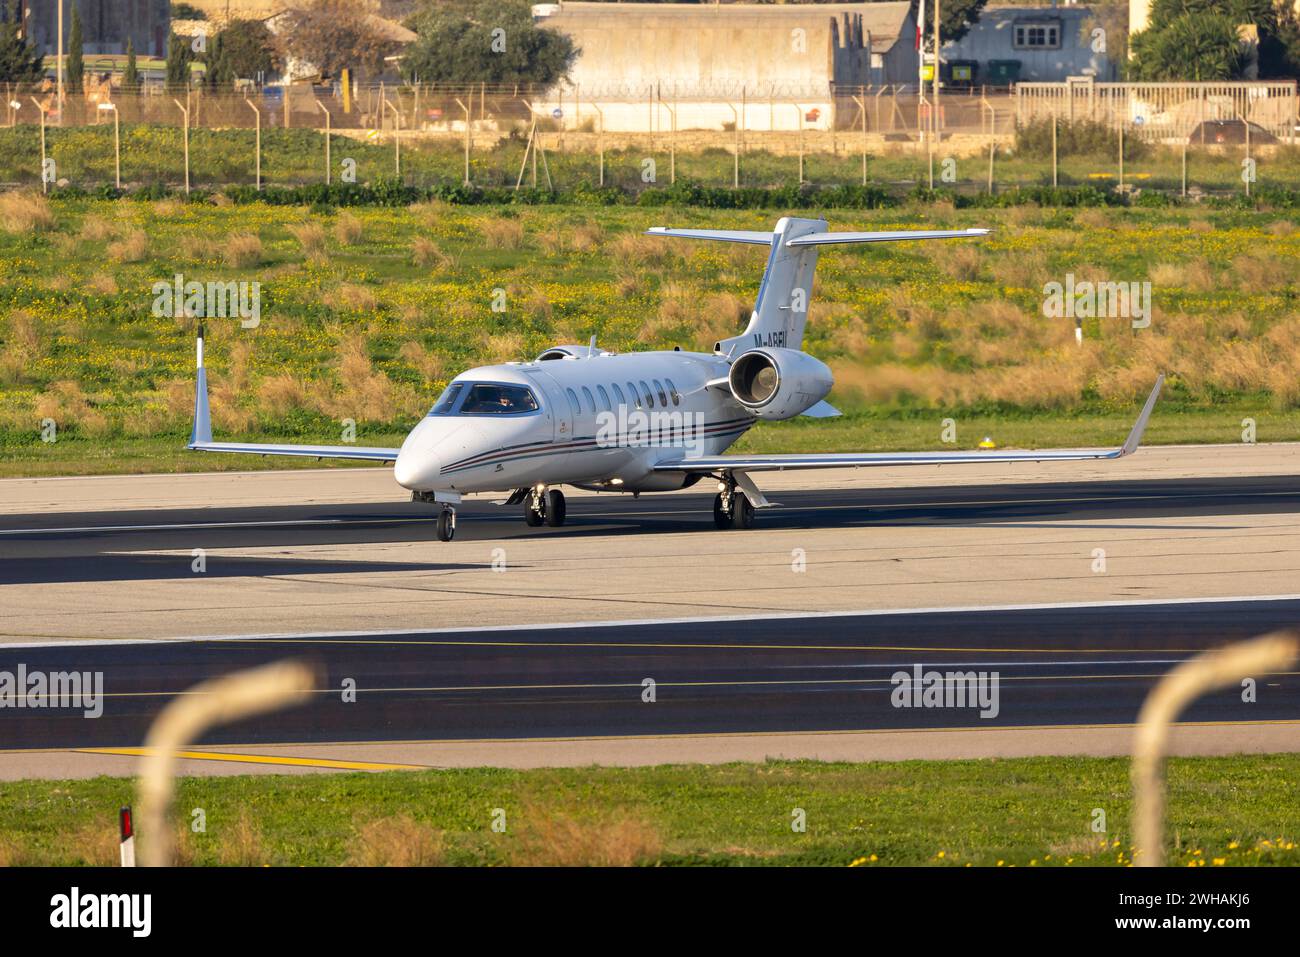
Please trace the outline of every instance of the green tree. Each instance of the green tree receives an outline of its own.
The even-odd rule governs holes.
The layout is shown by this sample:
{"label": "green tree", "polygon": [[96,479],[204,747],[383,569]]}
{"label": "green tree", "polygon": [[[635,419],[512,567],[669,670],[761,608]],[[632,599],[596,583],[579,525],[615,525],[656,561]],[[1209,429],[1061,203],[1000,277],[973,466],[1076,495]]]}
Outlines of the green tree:
{"label": "green tree", "polygon": [[13,83],[34,82],[40,80],[43,75],[42,59],[19,33],[21,24],[21,0],[14,0],[12,8],[8,11],[9,15],[0,24],[0,82]]}
{"label": "green tree", "polygon": [[77,5],[73,2],[66,66],[65,85],[68,92],[73,93],[82,93],[83,87],[85,70],[83,49],[84,45],[82,22]]}
{"label": "green tree", "polygon": [[529,0],[464,0],[454,3],[429,2],[408,21],[408,26],[418,34],[418,39],[406,49],[401,65],[405,78],[431,82],[474,83],[519,83],[547,87],[564,78],[580,52],[566,34],[538,27],[533,21]]}
{"label": "green tree", "polygon": [[132,39],[128,37],[126,49],[126,63],[121,84],[124,91],[134,92],[140,89],[140,78],[137,63],[137,58]]}
{"label": "green tree", "polygon": [[169,38],[165,70],[165,87],[168,92],[183,92],[189,87],[190,75],[190,67],[193,57],[189,41],[172,33]]}
{"label": "green tree", "polygon": [[1134,58],[1131,70],[1132,78],[1149,81],[1208,81],[1233,79],[1240,75],[1244,60],[1236,22],[1229,16],[1218,14],[1200,14],[1191,13],[1181,15],[1169,22],[1134,35],[1131,41]]}
{"label": "green tree", "polygon": [[205,67],[203,82],[205,88],[214,91],[231,87],[234,79],[226,49],[224,33],[219,33],[208,42],[206,50],[201,57]]}
{"label": "green tree", "polygon": [[1153,0],[1147,29],[1133,36],[1131,73],[1134,78],[1144,80],[1218,80],[1239,78],[1247,64],[1238,30],[1238,25],[1254,25],[1258,34],[1258,68],[1261,77],[1294,76],[1300,59],[1300,32],[1297,28],[1295,11],[1269,0]]}
{"label": "green tree", "polygon": [[262,21],[243,19],[232,19],[217,36],[221,41],[227,68],[232,78],[256,79],[259,74],[270,74],[280,69],[274,36]]}
{"label": "green tree", "polygon": [[384,69],[385,58],[398,50],[400,46],[383,31],[361,5],[352,0],[307,0],[302,6],[288,8],[283,15],[284,28],[278,34],[283,53],[315,67],[323,75],[336,76],[345,68],[378,74]]}

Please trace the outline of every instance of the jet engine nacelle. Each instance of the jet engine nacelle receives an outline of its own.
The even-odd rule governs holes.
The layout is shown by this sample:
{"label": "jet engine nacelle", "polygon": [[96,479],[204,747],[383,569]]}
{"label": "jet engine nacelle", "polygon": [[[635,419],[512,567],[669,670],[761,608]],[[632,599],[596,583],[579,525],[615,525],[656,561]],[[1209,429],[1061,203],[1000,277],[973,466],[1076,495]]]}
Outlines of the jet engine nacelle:
{"label": "jet engine nacelle", "polygon": [[764,348],[745,352],[733,362],[729,374],[729,385],[736,400],[759,418],[777,420],[794,418],[825,398],[833,385],[833,374],[824,363],[802,351],[782,348]]}

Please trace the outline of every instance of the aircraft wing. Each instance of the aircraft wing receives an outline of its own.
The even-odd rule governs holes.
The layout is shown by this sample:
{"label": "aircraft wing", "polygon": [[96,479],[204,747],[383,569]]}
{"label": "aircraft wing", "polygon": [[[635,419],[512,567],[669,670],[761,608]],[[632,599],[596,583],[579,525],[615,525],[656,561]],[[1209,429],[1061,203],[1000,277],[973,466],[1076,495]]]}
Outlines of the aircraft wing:
{"label": "aircraft wing", "polygon": [[1162,387],[1164,378],[1160,375],[1128,437],[1122,446],[1112,449],[1070,450],[949,451],[900,453],[840,453],[765,455],[726,455],[685,458],[659,462],[654,467],[655,471],[672,472],[714,473],[722,471],[747,472],[826,468],[988,463],[993,462],[1031,462],[1117,459],[1136,451]]}
{"label": "aircraft wing", "polygon": [[396,461],[399,449],[394,448],[364,447],[347,445],[337,446],[197,441],[191,441],[185,448],[195,451],[322,458],[364,460],[384,463]]}
{"label": "aircraft wing", "polygon": [[204,343],[202,327],[200,327],[197,343],[197,363],[194,420],[191,439],[186,448],[193,451],[271,455],[316,458],[330,458],[360,460],[379,462],[395,462],[399,451],[395,448],[361,447],[350,445],[336,446],[263,443],[215,442],[212,437],[210,408],[204,360]]}

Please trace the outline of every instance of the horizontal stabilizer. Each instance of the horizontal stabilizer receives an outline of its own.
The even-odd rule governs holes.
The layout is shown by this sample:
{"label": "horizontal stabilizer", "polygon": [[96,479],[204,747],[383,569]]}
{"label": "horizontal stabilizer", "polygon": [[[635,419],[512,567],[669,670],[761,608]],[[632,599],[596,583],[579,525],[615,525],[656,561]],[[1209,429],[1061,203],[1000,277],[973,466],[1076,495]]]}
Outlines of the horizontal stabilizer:
{"label": "horizontal stabilizer", "polygon": [[986,228],[971,228],[962,230],[921,230],[858,232],[832,232],[814,233],[788,240],[786,245],[796,247],[816,245],[868,243],[918,240],[972,238],[986,235],[991,231]]}
{"label": "horizontal stabilizer", "polygon": [[682,238],[722,241],[771,246],[774,234],[770,231],[722,230],[692,229],[677,229],[665,227],[651,227],[646,234]]}

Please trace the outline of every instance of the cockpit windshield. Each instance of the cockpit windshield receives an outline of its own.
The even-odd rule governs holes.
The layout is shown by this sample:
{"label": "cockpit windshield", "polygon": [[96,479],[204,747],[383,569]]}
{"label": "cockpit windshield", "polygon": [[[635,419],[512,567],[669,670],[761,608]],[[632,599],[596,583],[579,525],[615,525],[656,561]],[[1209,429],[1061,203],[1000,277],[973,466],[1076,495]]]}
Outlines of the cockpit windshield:
{"label": "cockpit windshield", "polygon": [[461,415],[526,413],[538,410],[539,406],[531,390],[523,386],[478,383],[472,386],[460,410]]}
{"label": "cockpit windshield", "polygon": [[428,415],[450,415],[464,389],[464,383],[454,382],[444,389],[441,395],[430,411]]}
{"label": "cockpit windshield", "polygon": [[537,411],[539,406],[534,394],[528,387],[519,385],[459,381],[452,383],[446,388],[429,413],[436,416],[457,415],[518,414]]}

